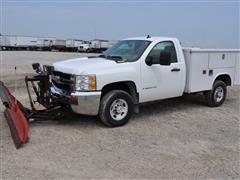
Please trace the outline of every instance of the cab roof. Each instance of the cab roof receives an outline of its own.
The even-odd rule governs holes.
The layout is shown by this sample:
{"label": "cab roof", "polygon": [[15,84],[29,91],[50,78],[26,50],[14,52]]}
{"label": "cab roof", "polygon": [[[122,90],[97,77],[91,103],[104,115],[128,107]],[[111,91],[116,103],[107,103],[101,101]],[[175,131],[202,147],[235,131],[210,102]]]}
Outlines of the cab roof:
{"label": "cab roof", "polygon": [[154,41],[163,41],[170,40],[174,41],[178,39],[171,37],[157,37],[159,36],[154,37],[150,37],[146,36],[147,37],[135,37],[123,39],[124,40],[139,40]]}

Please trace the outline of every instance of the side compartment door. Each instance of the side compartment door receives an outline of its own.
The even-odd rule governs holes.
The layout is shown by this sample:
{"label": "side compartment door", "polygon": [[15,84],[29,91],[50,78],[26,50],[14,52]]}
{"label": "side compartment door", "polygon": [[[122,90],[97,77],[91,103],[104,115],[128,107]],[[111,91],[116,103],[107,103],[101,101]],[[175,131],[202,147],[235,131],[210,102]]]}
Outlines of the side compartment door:
{"label": "side compartment door", "polygon": [[[141,61],[142,88],[142,92],[141,101],[144,102],[148,101],[168,98],[173,97],[181,96],[183,91],[185,79],[184,81],[184,63],[178,59],[178,58],[174,43],[171,41],[163,41],[165,42],[160,42],[154,46],[148,55],[146,59],[150,57],[152,61],[152,65],[147,65],[145,61]],[[162,52],[166,53],[170,53],[171,63],[167,65],[160,65],[160,60]]]}

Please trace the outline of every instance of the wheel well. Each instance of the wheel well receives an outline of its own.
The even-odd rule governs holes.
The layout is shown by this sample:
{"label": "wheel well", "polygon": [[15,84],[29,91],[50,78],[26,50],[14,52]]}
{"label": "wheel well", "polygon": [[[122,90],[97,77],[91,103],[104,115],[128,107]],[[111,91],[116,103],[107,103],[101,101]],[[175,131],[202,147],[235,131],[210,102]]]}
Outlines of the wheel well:
{"label": "wheel well", "polygon": [[231,81],[231,77],[229,75],[225,74],[224,75],[220,75],[216,78],[215,82],[216,80],[220,80],[226,83],[227,86],[231,86],[232,82]]}
{"label": "wheel well", "polygon": [[101,99],[107,92],[108,92],[112,90],[121,90],[125,91],[130,94],[133,98],[134,102],[134,104],[138,104],[139,96],[139,94],[137,92],[136,86],[134,82],[130,81],[123,81],[121,82],[117,82],[105,85],[102,89]]}

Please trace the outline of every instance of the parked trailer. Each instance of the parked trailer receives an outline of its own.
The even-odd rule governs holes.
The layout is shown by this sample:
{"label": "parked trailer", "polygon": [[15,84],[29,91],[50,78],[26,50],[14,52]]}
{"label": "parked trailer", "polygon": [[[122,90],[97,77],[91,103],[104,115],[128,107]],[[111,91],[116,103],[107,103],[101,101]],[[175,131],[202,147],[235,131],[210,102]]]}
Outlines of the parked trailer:
{"label": "parked trailer", "polygon": [[37,48],[37,39],[38,39],[37,37],[23,36],[17,36],[17,48],[28,50],[36,50]]}
{"label": "parked trailer", "polygon": [[95,40],[91,40],[90,43],[90,51],[93,52],[97,52],[99,53],[104,51],[109,48],[109,42],[108,40],[94,39]]}
{"label": "parked trailer", "polygon": [[1,41],[1,49],[4,50],[10,50],[16,46],[16,42],[14,37],[9,36],[5,35],[1,35],[1,39],[0,37]]}
{"label": "parked trailer", "polygon": [[10,35],[4,35],[2,36],[1,37],[1,49],[6,50],[36,50],[37,48],[37,37],[26,36]]}
{"label": "parked trailer", "polygon": [[3,50],[3,37],[4,36],[0,35],[0,50]]}
{"label": "parked trailer", "polygon": [[77,39],[66,39],[68,40],[57,39],[53,37],[36,37],[28,36],[8,35],[0,35],[0,49],[3,50],[45,50],[52,51],[50,50],[67,51],[89,52],[102,52],[111,47],[119,41],[114,40],[110,40],[94,39],[90,41],[86,41]]}
{"label": "parked trailer", "polygon": [[109,40],[109,48],[116,44],[118,41],[119,40]]}
{"label": "parked trailer", "polygon": [[66,40],[58,39],[56,39],[52,41],[51,50],[65,51],[66,49]]}
{"label": "parked trailer", "polygon": [[78,51],[78,47],[82,46],[80,45],[83,44],[83,40],[73,39],[67,39],[66,42],[66,50],[69,51],[74,51],[74,52]]}
{"label": "parked trailer", "polygon": [[4,50],[14,50],[16,48],[17,44],[16,37],[14,36],[3,36],[3,46],[2,46]]}
{"label": "parked trailer", "polygon": [[38,50],[43,50],[43,51],[47,50],[50,51],[51,49],[51,45],[52,47],[53,41],[57,38],[38,38],[37,41],[37,46]]}

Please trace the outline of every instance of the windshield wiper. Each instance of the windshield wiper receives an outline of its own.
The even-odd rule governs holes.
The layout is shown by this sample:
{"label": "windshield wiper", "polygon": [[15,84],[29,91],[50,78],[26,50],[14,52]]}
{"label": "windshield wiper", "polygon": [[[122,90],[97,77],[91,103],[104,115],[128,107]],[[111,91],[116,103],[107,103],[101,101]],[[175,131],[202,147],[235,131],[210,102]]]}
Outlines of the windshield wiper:
{"label": "windshield wiper", "polygon": [[104,54],[100,54],[99,57],[103,58],[107,58],[106,57]]}
{"label": "windshield wiper", "polygon": [[107,59],[120,60],[122,60],[122,57],[121,56],[113,55],[109,55],[108,54]]}
{"label": "windshield wiper", "polygon": [[123,62],[127,61],[127,59],[123,59],[122,56],[113,55],[109,55],[107,56],[103,54],[102,54],[100,55],[99,56],[99,57],[111,60],[115,60],[117,62]]}
{"label": "windshield wiper", "polygon": [[121,56],[114,55],[112,56],[107,56],[107,60],[109,58],[113,60],[117,60],[115,61],[120,63],[121,62],[125,62],[128,60],[126,59],[125,59]]}

